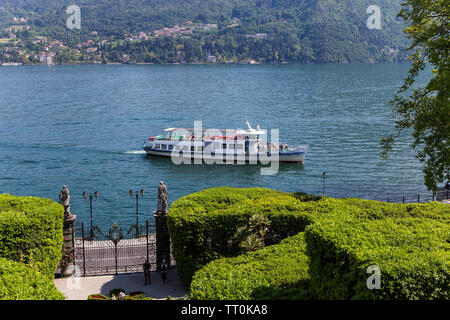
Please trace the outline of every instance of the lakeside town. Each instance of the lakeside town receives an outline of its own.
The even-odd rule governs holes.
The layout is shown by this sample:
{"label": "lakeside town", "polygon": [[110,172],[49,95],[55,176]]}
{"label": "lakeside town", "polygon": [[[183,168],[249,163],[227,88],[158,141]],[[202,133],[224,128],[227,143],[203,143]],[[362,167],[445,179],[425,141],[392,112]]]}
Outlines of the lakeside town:
{"label": "lakeside town", "polygon": [[[90,38],[85,41],[81,41],[72,46],[59,39],[54,39],[32,32],[32,27],[27,24],[27,19],[23,17],[15,17],[9,21],[11,25],[0,32],[0,66],[15,66],[33,64],[53,65],[58,64],[78,64],[137,63],[131,54],[123,53],[119,55],[115,54],[111,62],[111,56],[106,53],[120,47],[160,39],[166,37],[174,39],[189,39],[193,36],[207,33],[216,32],[220,27],[216,24],[206,24],[189,21],[182,25],[177,25],[149,31],[141,31],[131,34],[126,33],[121,36],[112,35],[108,37],[100,36],[98,32],[94,30],[90,32]],[[217,55],[206,54],[203,60],[195,59],[188,63],[234,63],[239,61],[231,61]],[[182,45],[177,45],[177,53],[172,63],[187,63],[185,50]],[[268,38],[268,33],[245,34],[246,39],[264,40]],[[239,26],[240,22],[238,18],[233,18],[231,23],[223,28],[233,28]],[[262,62],[252,59],[246,59],[243,63],[258,64]],[[140,63],[154,63],[145,60]]]}
{"label": "lakeside town", "polygon": [[[309,47],[308,40],[300,45],[295,45],[295,35],[290,32],[286,33],[275,32],[271,33],[250,31],[243,27],[242,21],[235,16],[227,24],[205,23],[189,21],[182,23],[151,30],[141,30],[131,33],[104,34],[96,30],[73,31],[68,33],[58,31],[49,33],[57,36],[48,36],[24,17],[14,17],[4,22],[5,27],[0,30],[0,66],[86,64],[182,64],[229,63],[247,64],[305,62],[311,62],[313,58],[312,51]],[[379,59],[368,58],[367,63],[396,61],[403,54],[399,49],[384,44],[379,51]],[[286,44],[285,37],[289,38],[293,45],[292,49],[282,47]],[[280,18],[277,23],[286,25],[287,20]]]}

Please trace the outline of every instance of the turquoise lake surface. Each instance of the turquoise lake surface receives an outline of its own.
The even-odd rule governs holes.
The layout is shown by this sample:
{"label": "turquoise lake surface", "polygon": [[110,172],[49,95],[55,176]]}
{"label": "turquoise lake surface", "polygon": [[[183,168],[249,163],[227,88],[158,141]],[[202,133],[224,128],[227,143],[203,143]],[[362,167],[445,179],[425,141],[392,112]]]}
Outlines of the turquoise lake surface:
{"label": "turquoise lake surface", "polygon": [[[141,222],[150,217],[157,204],[157,186],[161,179],[169,189],[169,204],[184,195],[215,186],[248,187],[264,187],[292,192],[322,193],[323,183],[322,172],[327,171],[326,195],[398,201],[403,196],[413,202],[418,193],[431,195],[424,186],[421,166],[410,147],[411,137],[405,134],[397,145],[394,156],[385,162],[380,156],[379,139],[394,131],[393,113],[389,102],[407,74],[409,66],[405,64],[372,64],[326,65],[301,64],[297,65],[112,65],[0,67],[0,193],[39,196],[57,200],[62,185],[68,185],[71,195],[71,209],[78,221],[89,222],[89,201],[82,198],[82,192],[99,191],[101,197],[93,203],[94,224],[105,230],[116,221],[126,230],[135,222],[135,199],[129,197],[128,190],[146,189],[145,195],[139,202]],[[193,127],[195,120],[203,120],[203,128],[245,128],[245,116],[255,126],[267,129],[279,129],[281,141],[294,145],[308,144],[309,148],[304,165],[281,163],[277,175],[261,175],[260,165],[174,165],[170,159],[147,157],[142,150],[144,140],[151,136],[162,134],[167,127]]]}

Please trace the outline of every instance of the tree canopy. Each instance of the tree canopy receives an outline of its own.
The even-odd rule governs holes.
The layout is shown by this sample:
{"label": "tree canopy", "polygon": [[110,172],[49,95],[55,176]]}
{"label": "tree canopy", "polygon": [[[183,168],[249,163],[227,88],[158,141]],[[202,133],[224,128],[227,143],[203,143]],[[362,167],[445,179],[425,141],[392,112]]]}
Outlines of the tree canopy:
{"label": "tree canopy", "polygon": [[[412,41],[408,50],[414,51],[409,58],[412,62],[408,76],[391,102],[396,118],[397,139],[403,129],[412,129],[413,142],[412,146],[416,152],[416,156],[424,165],[423,169],[426,187],[430,190],[436,191],[439,183],[449,179],[450,153],[449,147],[450,129],[450,103],[449,99],[450,79],[450,50],[449,32],[450,3],[445,0],[405,0],[399,15],[408,25],[404,31]],[[428,64],[433,66],[431,77],[425,87],[416,87],[417,77],[423,72]],[[392,135],[380,140],[383,148],[382,155],[386,158],[392,150],[396,138]]]}

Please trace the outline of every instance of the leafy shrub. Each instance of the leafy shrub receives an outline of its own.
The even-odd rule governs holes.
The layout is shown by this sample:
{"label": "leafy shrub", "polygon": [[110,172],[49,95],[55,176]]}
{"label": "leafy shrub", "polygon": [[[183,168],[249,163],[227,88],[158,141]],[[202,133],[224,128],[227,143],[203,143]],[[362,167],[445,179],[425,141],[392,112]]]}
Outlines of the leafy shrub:
{"label": "leafy shrub", "polygon": [[[310,258],[310,279],[315,297],[322,299],[450,299],[450,223],[436,220],[437,219],[404,217],[400,219],[388,217],[384,219],[374,220],[359,219],[349,214],[338,219],[329,219],[309,226],[306,231],[307,253]],[[381,273],[381,288],[369,290],[367,286],[367,280],[370,275],[367,271],[370,265],[379,266]]]}
{"label": "leafy shrub", "polygon": [[190,289],[192,299],[210,299],[233,300],[262,299],[308,299],[308,258],[305,253],[306,247],[303,232],[284,240],[279,244],[274,245],[252,252],[240,255],[236,257],[219,259],[210,263],[197,272],[193,278]]}
{"label": "leafy shrub", "polygon": [[12,260],[22,262],[52,279],[62,254],[61,251],[63,240],[63,206],[48,199],[33,197],[16,197],[3,193],[0,197],[0,256]]}
{"label": "leafy shrub", "polygon": [[63,300],[64,298],[62,293],[58,292],[52,280],[22,263],[0,258],[0,300]]}
{"label": "leafy shrub", "polygon": [[255,214],[250,217],[247,226],[242,226],[237,229],[233,239],[239,241],[239,247],[245,251],[254,251],[265,247],[265,237],[271,223],[269,219],[265,216],[260,214]]}

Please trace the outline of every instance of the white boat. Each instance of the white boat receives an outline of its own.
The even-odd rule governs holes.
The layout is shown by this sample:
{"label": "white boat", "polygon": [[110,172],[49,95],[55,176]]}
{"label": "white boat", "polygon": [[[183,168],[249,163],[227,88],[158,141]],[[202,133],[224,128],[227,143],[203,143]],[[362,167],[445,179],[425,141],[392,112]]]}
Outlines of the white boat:
{"label": "white boat", "polygon": [[291,147],[283,143],[271,143],[267,141],[267,131],[259,128],[259,126],[255,129],[251,127],[250,123],[246,121],[248,128],[244,130],[240,129],[235,130],[209,129],[169,128],[165,130],[165,134],[148,138],[144,143],[144,149],[148,155],[157,156],[170,157],[174,160],[194,160],[194,163],[205,162],[210,164],[214,163],[219,164],[245,164],[243,163],[255,164],[259,163],[266,164],[272,161],[303,163],[308,149],[308,145]]}

